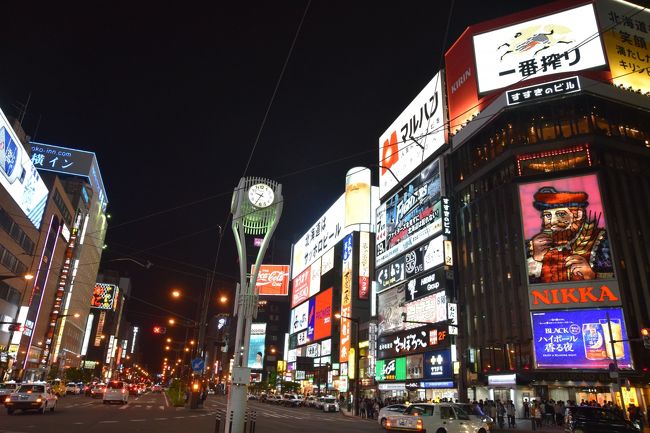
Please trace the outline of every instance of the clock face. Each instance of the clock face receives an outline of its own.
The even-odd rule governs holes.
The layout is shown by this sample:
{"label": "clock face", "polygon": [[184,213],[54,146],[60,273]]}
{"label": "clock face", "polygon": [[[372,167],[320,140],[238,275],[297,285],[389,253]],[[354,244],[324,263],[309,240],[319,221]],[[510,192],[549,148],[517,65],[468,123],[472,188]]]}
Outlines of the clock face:
{"label": "clock face", "polygon": [[260,208],[265,208],[273,204],[274,200],[274,193],[273,189],[269,186],[263,183],[259,183],[251,186],[248,192],[248,196],[249,200],[255,207]]}

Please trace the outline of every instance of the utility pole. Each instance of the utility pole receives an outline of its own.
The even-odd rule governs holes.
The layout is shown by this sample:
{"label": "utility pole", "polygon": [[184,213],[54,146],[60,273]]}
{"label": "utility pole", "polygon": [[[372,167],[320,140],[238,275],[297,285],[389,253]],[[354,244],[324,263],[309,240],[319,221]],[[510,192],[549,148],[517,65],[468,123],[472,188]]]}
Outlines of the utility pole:
{"label": "utility pole", "polygon": [[[228,399],[226,415],[225,430],[231,433],[243,433],[245,426],[244,421],[247,405],[247,389],[250,382],[250,369],[247,364],[250,341],[250,331],[252,319],[257,316],[257,305],[258,297],[256,286],[258,272],[274,231],[279,221],[283,206],[282,186],[275,181],[254,177],[242,177],[234,191],[231,206],[233,217],[232,227],[239,256],[240,272],[240,282],[237,287],[237,294],[234,307],[234,313],[237,317],[237,323],[235,343],[235,359],[232,374],[232,383]],[[248,277],[248,263],[246,251],[246,234],[251,235],[264,236],[263,240],[258,252],[252,274]]]}

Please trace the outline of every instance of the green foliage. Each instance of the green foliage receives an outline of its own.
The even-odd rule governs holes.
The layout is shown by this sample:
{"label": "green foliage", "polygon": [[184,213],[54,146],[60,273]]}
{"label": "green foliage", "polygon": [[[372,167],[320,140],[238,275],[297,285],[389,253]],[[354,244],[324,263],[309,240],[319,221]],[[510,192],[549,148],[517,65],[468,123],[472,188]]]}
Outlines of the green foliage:
{"label": "green foliage", "polygon": [[170,384],[166,392],[167,396],[174,407],[183,407],[185,404],[185,391],[186,385],[179,379],[174,379]]}
{"label": "green foliage", "polygon": [[77,368],[75,367],[71,367],[64,370],[64,377],[66,381],[79,382],[90,382],[92,379],[93,372],[90,370]]}

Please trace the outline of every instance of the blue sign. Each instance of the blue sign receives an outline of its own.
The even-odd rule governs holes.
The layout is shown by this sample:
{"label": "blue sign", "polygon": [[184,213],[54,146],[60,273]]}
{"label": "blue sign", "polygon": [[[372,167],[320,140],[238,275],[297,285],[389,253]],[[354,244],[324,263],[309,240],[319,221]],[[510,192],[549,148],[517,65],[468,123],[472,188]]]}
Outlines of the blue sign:
{"label": "blue sign", "polygon": [[352,253],[353,234],[349,234],[344,238],[343,243],[343,247],[342,258],[343,262],[347,261],[350,257]]}
{"label": "blue sign", "polygon": [[452,365],[451,360],[451,354],[449,349],[442,350],[437,350],[428,352],[424,354],[424,379],[438,380],[447,379],[453,379]]}
{"label": "blue sign", "polygon": [[203,371],[205,366],[204,361],[202,358],[196,358],[191,361],[192,369],[195,372],[201,372]]}
{"label": "blue sign", "polygon": [[[632,369],[633,365],[630,353],[629,344],[620,340],[628,340],[622,311],[619,307],[609,309],[591,309],[560,311],[532,312],[532,321],[536,368],[563,369],[571,368],[588,369],[607,369],[614,359],[615,353],[619,368]],[[611,340],[616,341],[612,350]],[[608,325],[607,312],[610,320]]]}
{"label": "blue sign", "polygon": [[427,388],[431,389],[433,388],[440,389],[455,388],[455,385],[453,381],[439,381],[441,382],[433,381],[423,381],[419,382],[419,387],[427,389]]}

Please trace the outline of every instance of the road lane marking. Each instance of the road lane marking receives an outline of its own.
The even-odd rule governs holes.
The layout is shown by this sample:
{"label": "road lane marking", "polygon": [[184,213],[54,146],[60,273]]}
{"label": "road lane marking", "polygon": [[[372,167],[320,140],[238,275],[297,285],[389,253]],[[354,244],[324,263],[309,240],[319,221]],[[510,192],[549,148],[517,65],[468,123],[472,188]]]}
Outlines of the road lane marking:
{"label": "road lane marking", "polygon": [[174,417],[174,419],[182,419],[186,417],[183,416],[176,416],[178,417]]}
{"label": "road lane marking", "polygon": [[159,420],[157,421],[166,420],[169,418],[163,417],[159,417],[161,418],[156,418],[153,420]]}
{"label": "road lane marking", "polygon": [[152,405],[147,405],[146,408],[148,410],[152,408]]}
{"label": "road lane marking", "polygon": [[81,425],[85,423],[81,422],[76,422],[73,424],[77,425]]}
{"label": "road lane marking", "polygon": [[103,421],[99,421],[99,423],[116,423],[119,421],[113,420],[107,420]]}
{"label": "road lane marking", "polygon": [[165,406],[168,407],[169,407],[169,403],[167,398],[166,393],[163,393],[164,398],[165,402]]}
{"label": "road lane marking", "polygon": [[160,405],[162,406],[159,406],[160,411],[161,410],[164,410],[164,406]]}
{"label": "road lane marking", "polygon": [[135,422],[143,422],[147,420],[145,419],[133,419],[128,421]]}

